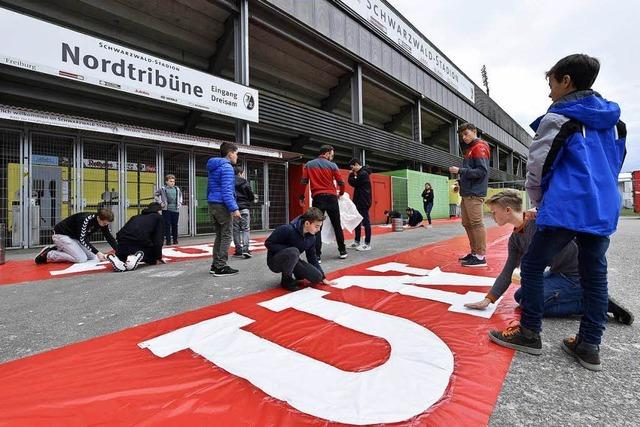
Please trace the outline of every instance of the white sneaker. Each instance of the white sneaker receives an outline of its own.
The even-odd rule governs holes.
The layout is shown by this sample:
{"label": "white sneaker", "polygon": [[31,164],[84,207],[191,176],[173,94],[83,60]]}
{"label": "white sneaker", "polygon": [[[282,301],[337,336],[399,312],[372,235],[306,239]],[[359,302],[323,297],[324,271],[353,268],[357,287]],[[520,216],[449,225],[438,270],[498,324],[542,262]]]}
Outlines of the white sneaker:
{"label": "white sneaker", "polygon": [[133,255],[129,255],[126,262],[126,270],[129,271],[135,270],[137,268],[140,261],[144,256],[144,254],[142,251],[138,251]]}
{"label": "white sneaker", "polygon": [[430,224],[426,227],[430,229],[431,228],[433,228],[431,224]]}
{"label": "white sneaker", "polygon": [[358,242],[354,242],[348,247],[355,249],[358,249],[356,248],[360,247],[360,243]]}
{"label": "white sneaker", "polygon": [[358,251],[369,251],[371,250],[371,246],[366,244],[363,244],[355,249]]}
{"label": "white sneaker", "polygon": [[127,270],[125,263],[120,260],[116,255],[112,254],[107,254],[107,259],[111,264],[113,266],[113,270],[116,272],[123,272]]}

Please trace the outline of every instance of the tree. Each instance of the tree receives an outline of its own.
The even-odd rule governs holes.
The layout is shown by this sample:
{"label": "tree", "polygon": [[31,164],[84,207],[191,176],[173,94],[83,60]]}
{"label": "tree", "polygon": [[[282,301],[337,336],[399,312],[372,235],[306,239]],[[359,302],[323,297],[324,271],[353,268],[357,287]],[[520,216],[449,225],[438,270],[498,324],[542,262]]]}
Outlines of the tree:
{"label": "tree", "polygon": [[482,81],[484,86],[486,90],[487,95],[489,96],[490,91],[489,88],[488,76],[487,72],[486,65],[483,65],[481,69]]}

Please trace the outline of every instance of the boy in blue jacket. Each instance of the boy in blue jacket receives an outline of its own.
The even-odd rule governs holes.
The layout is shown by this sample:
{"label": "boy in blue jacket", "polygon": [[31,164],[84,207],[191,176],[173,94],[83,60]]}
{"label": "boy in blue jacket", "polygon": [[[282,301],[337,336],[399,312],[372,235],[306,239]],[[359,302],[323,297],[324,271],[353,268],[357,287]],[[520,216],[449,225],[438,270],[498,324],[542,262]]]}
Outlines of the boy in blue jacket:
{"label": "boy in blue jacket", "polygon": [[[315,235],[320,231],[324,217],[323,213],[317,207],[312,207],[302,215],[296,218],[291,223],[278,226],[264,243],[267,250],[267,264],[270,270],[276,273],[282,273],[281,286],[290,291],[295,291],[299,289],[295,279],[306,279],[313,284],[320,283],[328,285],[334,284],[326,279],[316,255]],[[303,251],[306,255],[307,262],[299,258]]]}
{"label": "boy in blue jacket", "polygon": [[238,148],[236,144],[228,142],[223,142],[220,148],[220,157],[212,157],[207,161],[208,179],[207,198],[210,217],[214,225],[215,239],[213,249],[213,258],[210,273],[219,277],[228,276],[237,274],[238,270],[232,268],[227,265],[228,253],[232,239],[232,219],[241,217],[235,196],[235,175],[233,165],[237,163],[238,153]]}
{"label": "boy in blue jacket", "polygon": [[527,252],[521,260],[522,312],[520,324],[502,331],[490,331],[490,339],[500,345],[533,354],[542,354],[540,332],[544,308],[543,287],[543,273],[552,258],[575,238],[579,249],[579,267],[584,297],[584,311],[577,336],[563,340],[562,348],[584,367],[596,371],[601,370],[599,348],[607,319],[608,292],[606,252],[609,245],[609,237],[616,229],[620,205],[617,189],[617,179],[625,157],[626,126],[620,119],[620,109],[617,104],[606,100],[591,89],[599,71],[600,64],[598,60],[583,54],[575,54],[563,58],[547,72],[552,103],[546,114],[533,123],[532,127],[536,133],[528,156],[526,188],[533,206],[537,208],[537,228]]}

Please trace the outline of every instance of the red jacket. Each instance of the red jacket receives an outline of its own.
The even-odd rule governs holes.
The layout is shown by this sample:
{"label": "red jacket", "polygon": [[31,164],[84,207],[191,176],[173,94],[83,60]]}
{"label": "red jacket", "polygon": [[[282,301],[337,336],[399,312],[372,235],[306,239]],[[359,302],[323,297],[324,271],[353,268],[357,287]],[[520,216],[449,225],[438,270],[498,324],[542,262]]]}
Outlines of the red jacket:
{"label": "red jacket", "polygon": [[[337,165],[323,157],[320,156],[315,159],[308,162],[304,165],[301,182],[305,186],[310,183],[312,197],[322,194],[336,195],[336,189],[334,181],[338,184],[340,195],[344,194],[345,188],[345,184],[339,172]],[[299,198],[303,201],[305,197],[303,193]]]}

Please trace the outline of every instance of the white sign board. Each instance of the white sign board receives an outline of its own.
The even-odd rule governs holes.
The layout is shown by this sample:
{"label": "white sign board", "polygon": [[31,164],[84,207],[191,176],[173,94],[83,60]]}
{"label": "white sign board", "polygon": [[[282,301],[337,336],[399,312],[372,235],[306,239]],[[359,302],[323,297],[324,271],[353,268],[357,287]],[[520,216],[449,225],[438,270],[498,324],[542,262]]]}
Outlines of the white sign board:
{"label": "white sign board", "polygon": [[258,123],[258,91],[248,87],[110,42],[74,31],[5,9],[0,8],[0,63],[142,96]]}
{"label": "white sign board", "polygon": [[366,21],[402,49],[427,67],[461,94],[475,103],[474,83],[463,76],[459,70],[408,24],[406,20],[398,15],[381,0],[341,0],[342,3]]}

